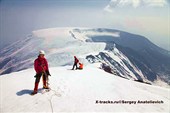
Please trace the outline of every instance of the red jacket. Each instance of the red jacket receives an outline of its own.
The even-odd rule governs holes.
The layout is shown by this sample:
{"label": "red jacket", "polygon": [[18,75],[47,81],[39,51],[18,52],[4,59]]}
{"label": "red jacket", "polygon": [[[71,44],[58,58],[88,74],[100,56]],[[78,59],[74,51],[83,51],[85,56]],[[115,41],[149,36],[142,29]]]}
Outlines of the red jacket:
{"label": "red jacket", "polygon": [[75,59],[75,61],[73,62],[77,63],[80,61],[76,58],[78,57],[74,57]]}
{"label": "red jacket", "polygon": [[34,62],[34,68],[37,74],[41,73],[42,71],[43,73],[43,69],[46,71],[50,70],[48,68],[48,63],[46,59],[44,58],[38,57]]}

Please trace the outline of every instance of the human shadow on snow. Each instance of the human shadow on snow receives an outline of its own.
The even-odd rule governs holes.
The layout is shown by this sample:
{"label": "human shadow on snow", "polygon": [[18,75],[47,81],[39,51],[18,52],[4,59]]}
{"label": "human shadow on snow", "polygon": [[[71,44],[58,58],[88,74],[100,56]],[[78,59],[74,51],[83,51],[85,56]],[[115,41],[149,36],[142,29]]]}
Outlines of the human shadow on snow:
{"label": "human shadow on snow", "polygon": [[26,95],[27,94],[31,94],[32,90],[26,89],[19,91],[16,93],[18,96]]}

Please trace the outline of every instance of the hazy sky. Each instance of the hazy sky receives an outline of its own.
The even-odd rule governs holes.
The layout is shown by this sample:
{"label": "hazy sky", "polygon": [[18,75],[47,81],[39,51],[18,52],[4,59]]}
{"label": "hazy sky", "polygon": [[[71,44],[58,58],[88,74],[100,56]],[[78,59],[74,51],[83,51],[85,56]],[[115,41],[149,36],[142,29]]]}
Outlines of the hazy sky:
{"label": "hazy sky", "polygon": [[169,25],[170,25],[170,4],[168,0],[107,0],[0,0],[0,48],[17,40],[24,38],[34,30],[53,27],[100,27],[118,29],[145,36],[153,42],[158,45],[170,51],[170,32],[169,34],[170,29]]}

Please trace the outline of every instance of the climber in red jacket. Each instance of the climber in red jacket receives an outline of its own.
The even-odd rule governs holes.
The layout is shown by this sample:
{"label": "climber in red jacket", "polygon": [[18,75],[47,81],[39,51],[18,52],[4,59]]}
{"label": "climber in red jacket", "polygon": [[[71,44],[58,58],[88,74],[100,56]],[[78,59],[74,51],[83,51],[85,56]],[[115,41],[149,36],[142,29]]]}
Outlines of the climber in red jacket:
{"label": "climber in red jacket", "polygon": [[39,51],[39,56],[38,57],[34,62],[34,68],[36,72],[36,76],[34,77],[36,77],[34,91],[33,90],[32,95],[37,94],[38,89],[38,85],[41,77],[42,75],[43,81],[43,88],[45,89],[49,89],[48,84],[48,76],[50,75],[48,67],[48,63],[45,57],[44,58],[45,52],[42,50]]}
{"label": "climber in red jacket", "polygon": [[74,58],[74,64],[72,70],[74,70],[75,66],[77,71],[78,68],[77,63],[78,65],[79,61],[75,55]]}

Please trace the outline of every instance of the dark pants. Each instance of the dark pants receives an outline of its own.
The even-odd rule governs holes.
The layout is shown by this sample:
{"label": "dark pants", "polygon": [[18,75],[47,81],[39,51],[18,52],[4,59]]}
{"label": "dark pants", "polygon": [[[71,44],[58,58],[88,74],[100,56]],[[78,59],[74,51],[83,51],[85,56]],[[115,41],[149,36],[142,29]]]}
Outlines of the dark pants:
{"label": "dark pants", "polygon": [[73,66],[72,70],[74,70],[75,66],[77,70],[78,68],[76,61]]}
{"label": "dark pants", "polygon": [[38,74],[36,76],[35,83],[39,83],[39,82],[41,78],[42,75],[43,77],[43,81],[46,81],[47,79],[46,75],[43,73]]}
{"label": "dark pants", "polygon": [[37,92],[38,91],[38,87],[41,77],[42,75],[43,77],[43,87],[46,87],[47,85],[46,79],[47,80],[49,79],[45,76],[47,75],[43,73],[39,73],[41,74],[36,74],[35,84],[34,88],[34,92]]}

